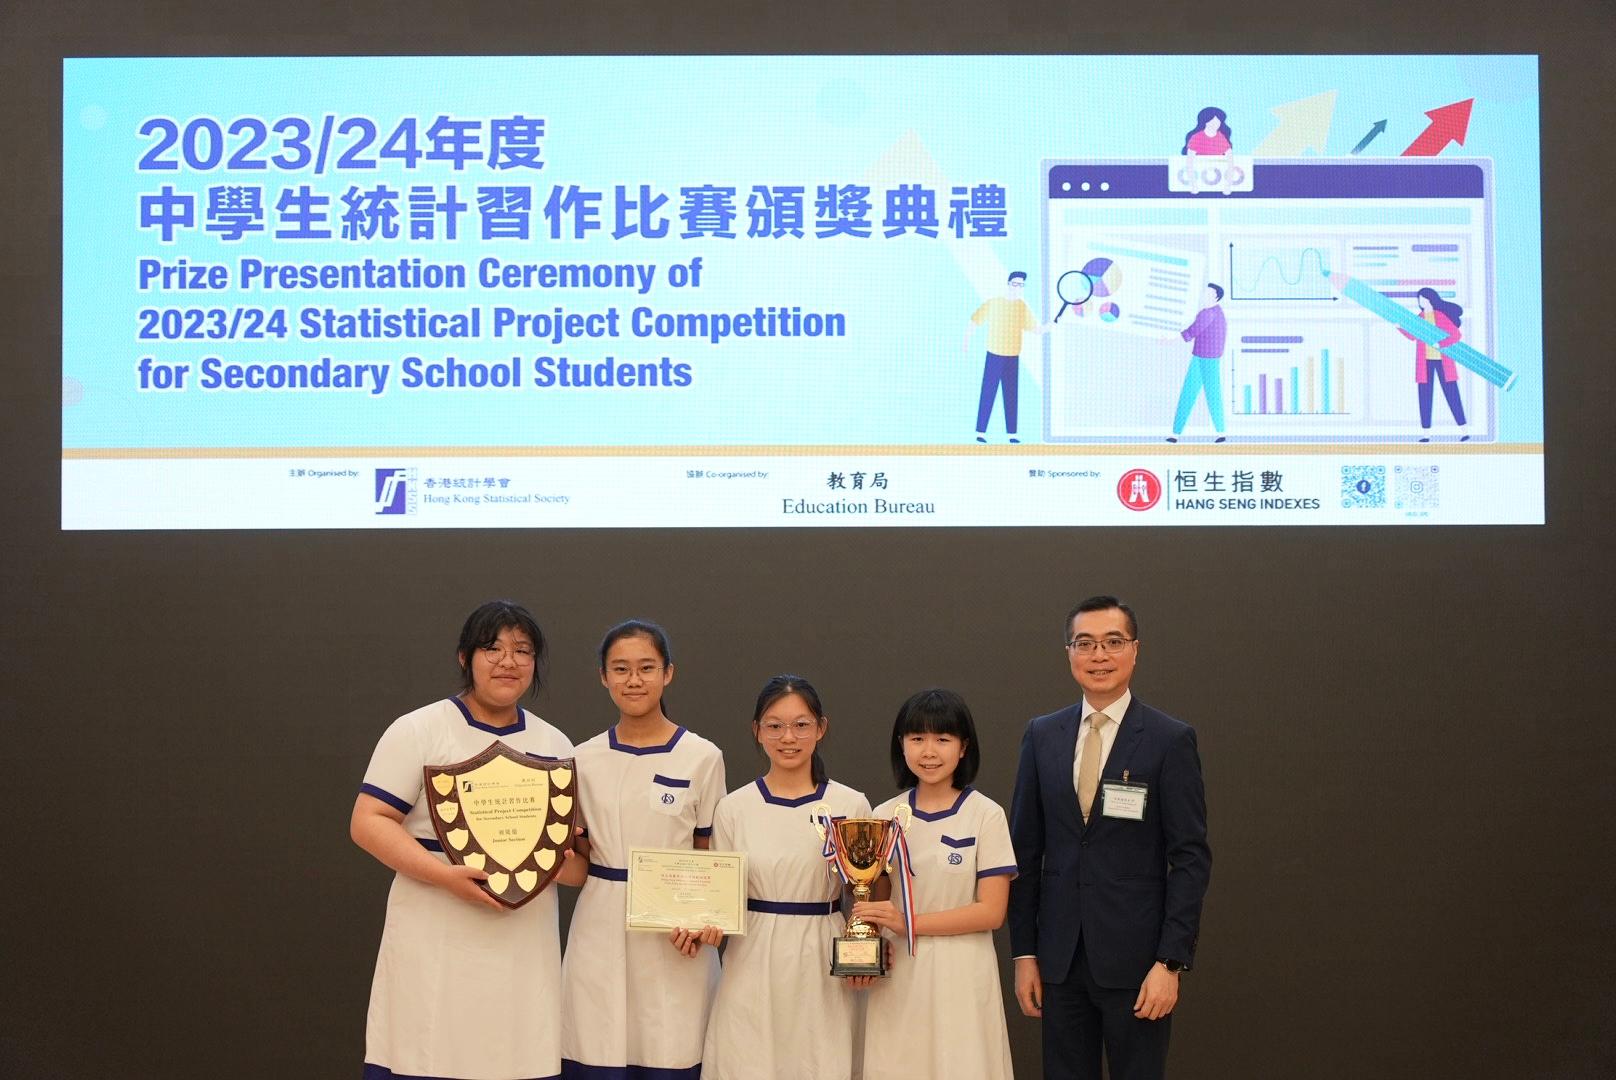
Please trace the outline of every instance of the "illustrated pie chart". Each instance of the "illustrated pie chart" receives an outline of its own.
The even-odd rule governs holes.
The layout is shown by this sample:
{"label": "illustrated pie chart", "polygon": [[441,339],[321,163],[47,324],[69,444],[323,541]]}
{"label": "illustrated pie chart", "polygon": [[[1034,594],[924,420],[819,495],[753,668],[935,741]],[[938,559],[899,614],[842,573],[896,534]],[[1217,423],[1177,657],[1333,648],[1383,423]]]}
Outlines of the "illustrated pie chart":
{"label": "illustrated pie chart", "polygon": [[1083,270],[1094,283],[1094,296],[1098,298],[1113,295],[1121,286],[1121,270],[1110,258],[1096,257],[1084,265]]}

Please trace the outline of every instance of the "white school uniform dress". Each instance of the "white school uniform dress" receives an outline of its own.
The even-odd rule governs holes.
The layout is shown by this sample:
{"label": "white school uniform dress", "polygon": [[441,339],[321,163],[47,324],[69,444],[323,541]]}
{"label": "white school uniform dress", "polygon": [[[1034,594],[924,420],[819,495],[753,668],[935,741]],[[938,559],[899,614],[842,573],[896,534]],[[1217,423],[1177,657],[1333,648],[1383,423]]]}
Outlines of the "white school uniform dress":
{"label": "white school uniform dress", "polygon": [[720,803],[714,820],[713,849],[743,851],[747,858],[747,935],[727,940],[722,978],[707,1031],[701,1076],[705,1080],[847,1080],[853,1075],[860,995],[829,974],[832,938],[843,931],[844,919],[837,907],[844,887],[822,855],[822,843],[811,813],[822,802],[834,817],[869,817],[869,803],[862,794],[832,780],[801,799],[773,797],[761,778],[727,795]]}
{"label": "white school uniform dress", "polygon": [[[997,955],[989,930],[966,934],[917,937],[914,958],[901,942],[889,976],[869,991],[863,1080],[1012,1080],[1013,1075]],[[872,816],[890,819],[900,802],[908,804],[914,813],[905,835],[914,870],[914,897],[916,914],[954,909],[975,902],[978,880],[994,875],[1016,875],[1016,863],[1005,813],[994,801],[967,787],[949,809],[931,814],[914,810],[914,790],[883,803]]]}
{"label": "white school uniform dress", "polygon": [[[466,902],[441,889],[398,873],[391,888],[367,1017],[364,1080],[427,1078],[434,1080],[549,1080],[560,1075],[559,946],[555,887],[551,886],[518,909],[500,911]],[[497,739],[518,752],[545,758],[571,758],[573,745],[561,732],[533,714],[520,710],[517,724],[497,729],[477,722],[459,699],[450,697],[395,719],[376,747],[361,790],[404,813],[404,827],[423,847],[443,855],[426,812],[423,767],[455,764],[476,755]]]}
{"label": "white school uniform dress", "polygon": [[662,747],[634,747],[619,743],[614,726],[579,746],[576,753],[582,822],[591,846],[589,875],[572,918],[562,970],[562,1073],[567,1080],[698,1080],[706,1020],[719,973],[718,950],[703,946],[694,959],[678,954],[665,933],[631,932],[625,928],[628,848],[691,848],[693,835],[711,836],[714,813],[726,790],[722,753],[713,743],[680,727]]}

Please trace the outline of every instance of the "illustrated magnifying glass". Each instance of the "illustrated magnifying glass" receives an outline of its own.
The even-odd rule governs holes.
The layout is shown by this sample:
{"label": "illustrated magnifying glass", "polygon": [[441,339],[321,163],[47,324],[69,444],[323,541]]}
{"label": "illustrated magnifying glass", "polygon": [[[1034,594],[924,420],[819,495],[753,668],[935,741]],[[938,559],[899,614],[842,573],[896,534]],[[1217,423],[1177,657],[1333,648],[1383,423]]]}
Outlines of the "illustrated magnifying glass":
{"label": "illustrated magnifying glass", "polygon": [[1070,270],[1060,275],[1056,284],[1057,297],[1063,302],[1054,320],[1058,322],[1061,316],[1068,307],[1085,303],[1094,296],[1095,282],[1090,274],[1082,270]]}

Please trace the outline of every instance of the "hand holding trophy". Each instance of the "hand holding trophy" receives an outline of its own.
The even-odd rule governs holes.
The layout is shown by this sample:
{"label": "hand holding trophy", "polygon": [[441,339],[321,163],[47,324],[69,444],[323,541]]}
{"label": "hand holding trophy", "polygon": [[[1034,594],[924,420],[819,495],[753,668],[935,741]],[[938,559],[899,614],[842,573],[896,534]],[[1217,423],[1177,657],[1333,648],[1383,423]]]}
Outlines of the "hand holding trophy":
{"label": "hand holding trophy", "polygon": [[[852,890],[856,902],[868,902],[873,884],[893,863],[895,849],[901,845],[907,807],[900,807],[900,813],[892,819],[856,818],[833,819],[822,803],[814,812],[816,826],[824,842],[824,854]],[[885,949],[878,928],[855,916],[848,921],[843,934],[833,939],[831,975],[840,977],[885,976],[887,972]]]}

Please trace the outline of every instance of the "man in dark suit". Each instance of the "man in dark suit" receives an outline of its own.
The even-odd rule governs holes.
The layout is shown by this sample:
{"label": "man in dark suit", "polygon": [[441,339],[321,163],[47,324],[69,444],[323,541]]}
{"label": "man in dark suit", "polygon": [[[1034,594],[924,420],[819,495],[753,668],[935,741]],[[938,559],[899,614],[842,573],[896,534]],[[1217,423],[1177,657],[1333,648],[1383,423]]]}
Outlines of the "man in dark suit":
{"label": "man in dark suit", "polygon": [[1012,884],[1009,911],[1018,1003],[1027,1016],[1041,1017],[1045,1078],[1100,1080],[1102,1049],[1113,1080],[1159,1080],[1164,1076],[1171,1013],[1178,1001],[1180,978],[1193,962],[1201,910],[1211,871],[1203,783],[1194,729],[1132,697],[1130,683],[1140,648],[1134,612],[1113,596],[1097,596],[1080,603],[1067,618],[1065,638],[1071,671],[1083,694],[1079,703],[1030,721],[1023,740],[1010,818],[1019,874]]}

